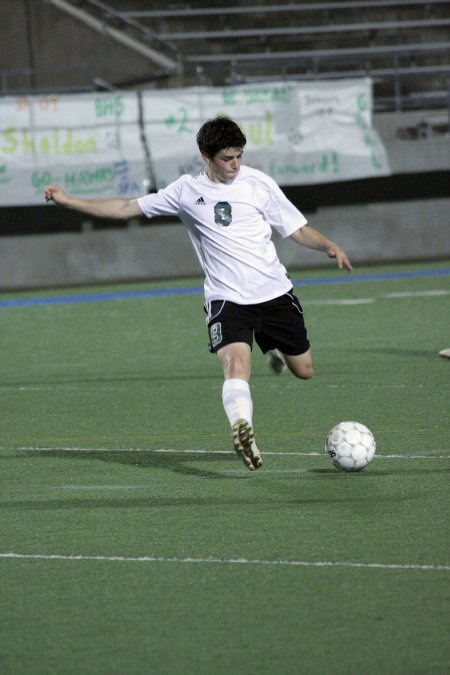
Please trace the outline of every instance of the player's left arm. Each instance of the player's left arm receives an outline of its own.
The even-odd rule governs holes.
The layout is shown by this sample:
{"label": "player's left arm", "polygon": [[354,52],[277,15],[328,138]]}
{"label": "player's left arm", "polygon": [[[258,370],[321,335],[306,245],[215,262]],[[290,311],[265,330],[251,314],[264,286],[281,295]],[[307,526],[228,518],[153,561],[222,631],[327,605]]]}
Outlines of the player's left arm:
{"label": "player's left arm", "polygon": [[290,237],[297,243],[305,247],[323,252],[331,258],[335,258],[339,269],[345,269],[350,272],[353,268],[345,251],[314,228],[310,226],[305,225],[294,232]]}

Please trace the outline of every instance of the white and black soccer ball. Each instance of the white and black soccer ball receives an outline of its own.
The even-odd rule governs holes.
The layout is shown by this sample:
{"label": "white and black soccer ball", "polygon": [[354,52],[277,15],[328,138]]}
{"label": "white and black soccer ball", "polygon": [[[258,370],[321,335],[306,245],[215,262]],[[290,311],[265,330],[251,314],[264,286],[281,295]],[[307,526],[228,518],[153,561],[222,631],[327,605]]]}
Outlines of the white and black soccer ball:
{"label": "white and black soccer ball", "polygon": [[354,471],[359,471],[368,465],[375,455],[376,443],[372,432],[364,425],[358,422],[352,421],[344,421],[334,426],[327,435],[325,446],[326,452],[332,464],[338,469],[349,472]]}

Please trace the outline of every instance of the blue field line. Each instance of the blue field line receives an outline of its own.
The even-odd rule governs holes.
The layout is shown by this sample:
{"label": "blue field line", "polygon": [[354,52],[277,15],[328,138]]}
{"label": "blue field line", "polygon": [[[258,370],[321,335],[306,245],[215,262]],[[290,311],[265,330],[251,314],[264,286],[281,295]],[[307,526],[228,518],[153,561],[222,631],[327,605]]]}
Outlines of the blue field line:
{"label": "blue field line", "polygon": [[[67,295],[43,296],[0,300],[0,308],[5,308],[73,303],[94,302],[110,300],[134,299],[163,296],[202,294],[203,286],[136,290],[90,293]],[[293,280],[293,286],[309,286],[342,283],[350,283],[372,281],[397,280],[409,278],[446,276],[450,275],[450,268],[439,268],[441,269],[403,272],[356,274],[328,277],[317,277],[309,279],[301,279]]]}
{"label": "blue field line", "polygon": [[24,306],[47,305],[71,303],[94,302],[109,300],[133,299],[160,296],[198,294],[203,292],[203,286],[189,287],[137,290],[110,292],[104,292],[68,295],[48,296],[29,298],[4,300],[0,302],[0,308]]}

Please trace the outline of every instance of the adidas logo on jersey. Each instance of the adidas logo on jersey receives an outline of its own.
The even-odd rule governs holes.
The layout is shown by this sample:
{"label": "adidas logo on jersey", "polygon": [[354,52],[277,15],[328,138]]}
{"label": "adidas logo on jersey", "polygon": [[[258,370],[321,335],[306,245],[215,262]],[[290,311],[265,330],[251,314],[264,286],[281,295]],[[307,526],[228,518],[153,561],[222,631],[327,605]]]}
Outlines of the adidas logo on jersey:
{"label": "adidas logo on jersey", "polygon": [[201,196],[200,198],[196,200],[195,205],[205,205],[206,203],[203,197]]}

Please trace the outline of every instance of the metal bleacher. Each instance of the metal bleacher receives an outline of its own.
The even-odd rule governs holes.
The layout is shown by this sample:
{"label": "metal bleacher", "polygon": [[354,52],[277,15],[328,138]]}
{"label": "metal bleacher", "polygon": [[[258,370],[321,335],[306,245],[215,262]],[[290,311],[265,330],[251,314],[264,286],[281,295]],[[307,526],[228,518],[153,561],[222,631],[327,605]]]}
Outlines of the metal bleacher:
{"label": "metal bleacher", "polygon": [[140,4],[148,7],[149,3],[123,3],[128,7],[119,11],[98,0],[87,0],[92,9],[105,13],[109,9],[116,21],[121,21],[124,29],[140,35],[146,41],[157,39],[161,52],[170,52],[183,83],[220,85],[253,82],[276,78],[302,80],[357,77],[369,74],[374,80],[375,110],[408,110],[426,107],[448,107],[450,94],[450,2],[440,0],[347,0],[276,3],[270,1],[253,3],[248,0],[230,6],[213,0],[182,5],[166,1],[163,9],[129,8]]}
{"label": "metal bleacher", "polygon": [[159,3],[135,0],[45,0],[46,6],[50,5],[138,53],[151,64],[131,79],[121,77],[118,70],[116,81],[105,81],[99,70],[90,81],[110,89],[139,86],[160,86],[224,85],[281,79],[310,80],[372,76],[375,111],[401,111],[450,107],[450,0],[349,0],[289,2],[276,3],[272,0],[235,0],[230,6],[221,0],[191,0],[186,3],[170,0]]}

